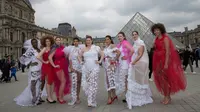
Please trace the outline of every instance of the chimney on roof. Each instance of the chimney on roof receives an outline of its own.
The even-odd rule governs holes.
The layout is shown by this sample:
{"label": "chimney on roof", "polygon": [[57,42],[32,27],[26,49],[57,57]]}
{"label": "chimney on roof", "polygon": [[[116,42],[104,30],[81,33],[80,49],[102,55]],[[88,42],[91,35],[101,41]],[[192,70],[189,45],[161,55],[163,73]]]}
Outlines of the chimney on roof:
{"label": "chimney on roof", "polygon": [[188,31],[188,27],[185,27],[185,31]]}

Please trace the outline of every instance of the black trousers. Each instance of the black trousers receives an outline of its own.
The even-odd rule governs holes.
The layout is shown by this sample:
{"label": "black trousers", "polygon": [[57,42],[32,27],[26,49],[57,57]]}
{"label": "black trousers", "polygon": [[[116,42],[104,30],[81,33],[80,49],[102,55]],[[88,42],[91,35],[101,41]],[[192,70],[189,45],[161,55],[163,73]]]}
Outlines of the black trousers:
{"label": "black trousers", "polygon": [[199,59],[197,58],[195,58],[196,66],[197,67],[199,67],[198,64]]}
{"label": "black trousers", "polygon": [[150,80],[152,75],[153,69],[152,71],[152,66],[150,64],[149,69],[149,78]]}
{"label": "black trousers", "polygon": [[192,61],[189,59],[188,61],[184,61],[183,63],[184,67],[184,72],[189,64],[190,68],[191,72],[193,72],[193,70]]}
{"label": "black trousers", "polygon": [[6,81],[10,81],[10,72],[8,71],[3,71],[3,73],[1,79],[2,80]]}
{"label": "black trousers", "polygon": [[23,65],[22,66],[22,71],[24,74],[25,71],[25,67],[27,66]]}

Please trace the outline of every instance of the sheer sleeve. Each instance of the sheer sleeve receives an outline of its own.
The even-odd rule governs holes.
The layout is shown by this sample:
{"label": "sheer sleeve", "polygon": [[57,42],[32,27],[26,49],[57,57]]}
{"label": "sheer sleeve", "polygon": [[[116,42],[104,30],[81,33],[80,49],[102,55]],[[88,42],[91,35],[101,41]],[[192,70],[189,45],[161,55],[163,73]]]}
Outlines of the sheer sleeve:
{"label": "sheer sleeve", "polygon": [[140,40],[138,44],[140,45],[138,46],[145,46],[145,44],[143,40]]}
{"label": "sheer sleeve", "polygon": [[70,53],[73,46],[66,46],[63,50],[63,52],[66,54],[64,55],[68,55]]}
{"label": "sheer sleeve", "polygon": [[26,49],[28,50],[21,56],[19,60],[21,64],[28,65],[32,60],[33,55],[34,57],[34,52],[33,48],[28,48],[30,49]]}
{"label": "sheer sleeve", "polygon": [[101,50],[99,46],[95,46],[96,51],[98,52],[102,51]]}

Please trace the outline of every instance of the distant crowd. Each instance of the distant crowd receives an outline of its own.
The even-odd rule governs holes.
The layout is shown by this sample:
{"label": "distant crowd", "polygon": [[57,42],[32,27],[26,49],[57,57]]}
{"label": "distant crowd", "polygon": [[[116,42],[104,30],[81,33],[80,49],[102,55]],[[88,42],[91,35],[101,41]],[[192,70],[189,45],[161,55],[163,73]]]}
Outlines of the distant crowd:
{"label": "distant crowd", "polygon": [[[25,71],[26,66],[20,63],[19,60],[14,60],[10,57],[12,56],[7,55],[4,59],[0,59],[0,82],[7,82],[5,83],[11,82],[11,80],[14,76],[15,81],[18,81],[16,74],[17,71],[22,70],[22,73],[26,72]],[[28,69],[28,66],[27,67]]]}
{"label": "distant crowd", "polygon": [[195,63],[196,68],[199,68],[199,64],[198,63],[200,59],[200,49],[198,44],[197,47],[195,49],[191,49],[191,47],[187,46],[186,46],[185,50],[180,50],[178,51],[181,59],[182,61],[183,66],[185,71],[188,65],[190,66],[190,69],[192,73],[196,73],[193,68],[194,61]]}

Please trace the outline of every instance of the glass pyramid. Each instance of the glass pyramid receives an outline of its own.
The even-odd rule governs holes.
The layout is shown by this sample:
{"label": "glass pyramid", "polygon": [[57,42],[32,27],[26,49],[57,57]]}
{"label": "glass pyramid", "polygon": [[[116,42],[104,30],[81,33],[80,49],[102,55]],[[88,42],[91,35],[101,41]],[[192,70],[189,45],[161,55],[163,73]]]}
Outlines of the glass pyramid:
{"label": "glass pyramid", "polygon": [[[121,31],[125,33],[127,40],[133,44],[132,35],[132,31],[138,31],[140,37],[145,43],[148,50],[150,50],[152,48],[154,41],[155,37],[151,32],[151,27],[154,23],[150,20],[138,12],[129,20],[129,21],[122,29]],[[170,37],[177,48],[181,48],[181,49],[185,47],[182,43],[178,41],[170,35],[168,33],[169,37]],[[119,42],[118,41],[117,35],[116,38],[114,40],[115,43]]]}

